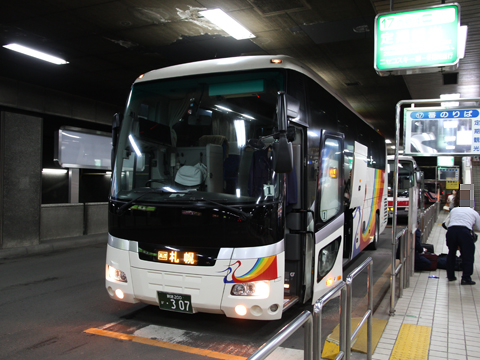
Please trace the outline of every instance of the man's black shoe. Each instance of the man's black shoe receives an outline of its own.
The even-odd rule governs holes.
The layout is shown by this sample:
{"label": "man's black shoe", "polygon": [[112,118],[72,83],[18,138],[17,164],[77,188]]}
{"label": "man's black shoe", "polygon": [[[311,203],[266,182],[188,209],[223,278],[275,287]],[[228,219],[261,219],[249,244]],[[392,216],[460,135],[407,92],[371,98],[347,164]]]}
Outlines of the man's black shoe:
{"label": "man's black shoe", "polygon": [[462,280],[461,283],[461,285],[474,285],[477,283],[471,280]]}
{"label": "man's black shoe", "polygon": [[455,277],[451,278],[448,278],[448,281],[455,281],[458,279]]}

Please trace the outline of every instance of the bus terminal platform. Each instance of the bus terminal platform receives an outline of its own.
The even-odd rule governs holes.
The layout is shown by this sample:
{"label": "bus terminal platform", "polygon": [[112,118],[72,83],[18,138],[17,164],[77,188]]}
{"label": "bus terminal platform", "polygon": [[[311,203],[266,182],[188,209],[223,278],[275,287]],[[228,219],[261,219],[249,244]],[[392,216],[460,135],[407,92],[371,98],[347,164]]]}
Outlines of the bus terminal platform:
{"label": "bus terminal platform", "polygon": [[[388,320],[386,327],[374,351],[372,359],[379,360],[420,360],[424,359],[435,360],[480,360],[480,253],[478,249],[475,253],[474,271],[472,278],[476,285],[460,285],[462,271],[456,271],[457,281],[448,281],[445,269],[439,269],[432,271],[414,272],[410,279],[410,287],[403,289],[403,296],[397,300],[394,316],[388,316],[389,306],[381,306],[374,315]],[[435,254],[448,253],[448,248],[446,244],[446,231],[441,225],[449,213],[442,210],[426,242],[434,245]],[[366,354],[352,353],[352,359],[366,359]],[[389,293],[384,300],[384,304],[390,302]]]}
{"label": "bus terminal platform", "polygon": [[[432,271],[414,272],[410,279],[410,287],[403,289],[403,296],[397,299],[394,316],[389,316],[390,306],[390,293],[389,291],[374,314],[374,318],[388,321],[374,349],[372,360],[421,360],[425,359],[434,360],[480,360],[480,253],[477,249],[475,255],[474,272],[472,278],[476,285],[470,286],[460,284],[461,271],[456,272],[457,281],[448,282],[445,269],[439,269]],[[104,246],[108,234],[96,234],[75,238],[51,240],[33,247],[0,250],[0,259],[4,259],[49,253],[82,246],[95,245]],[[448,213],[441,211],[426,242],[434,245],[435,254],[448,253],[445,238],[446,232],[441,225]],[[286,356],[292,360],[303,359],[303,351],[283,348],[271,355],[268,359],[282,360]],[[351,352],[351,360],[367,359],[367,354],[358,352]]]}

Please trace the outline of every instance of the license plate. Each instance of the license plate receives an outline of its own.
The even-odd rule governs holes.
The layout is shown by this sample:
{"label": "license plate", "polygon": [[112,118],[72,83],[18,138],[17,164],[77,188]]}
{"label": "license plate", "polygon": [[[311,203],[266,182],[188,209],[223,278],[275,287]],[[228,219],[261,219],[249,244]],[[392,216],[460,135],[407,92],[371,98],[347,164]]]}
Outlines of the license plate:
{"label": "license plate", "polygon": [[178,312],[187,313],[193,313],[191,301],[191,295],[170,293],[161,292],[157,292],[159,305],[160,309]]}

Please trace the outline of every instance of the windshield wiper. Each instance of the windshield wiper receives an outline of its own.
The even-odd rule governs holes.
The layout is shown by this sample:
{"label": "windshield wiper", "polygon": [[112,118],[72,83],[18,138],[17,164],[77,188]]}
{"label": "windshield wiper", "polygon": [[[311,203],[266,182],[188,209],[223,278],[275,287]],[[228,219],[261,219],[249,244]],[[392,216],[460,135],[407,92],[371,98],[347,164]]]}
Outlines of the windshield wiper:
{"label": "windshield wiper", "polygon": [[191,197],[193,198],[187,199],[191,201],[196,201],[205,202],[219,207],[227,210],[232,213],[238,215],[243,221],[252,219],[252,215],[241,210],[235,208],[231,206],[214,201],[209,199]]}
{"label": "windshield wiper", "polygon": [[163,194],[168,194],[172,193],[161,189],[152,189],[148,191],[143,193],[135,198],[127,202],[121,206],[117,209],[117,213],[118,215],[122,215],[125,210],[131,205],[133,204],[139,199],[146,195],[154,193]]}

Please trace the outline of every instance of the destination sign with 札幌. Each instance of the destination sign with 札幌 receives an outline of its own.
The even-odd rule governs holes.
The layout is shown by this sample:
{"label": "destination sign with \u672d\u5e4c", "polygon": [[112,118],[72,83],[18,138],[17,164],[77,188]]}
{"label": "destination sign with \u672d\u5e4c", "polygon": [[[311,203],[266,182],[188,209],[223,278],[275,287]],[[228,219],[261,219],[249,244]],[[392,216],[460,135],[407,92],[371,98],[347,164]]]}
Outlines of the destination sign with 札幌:
{"label": "destination sign with \u672d\u5e4c", "polygon": [[375,20],[375,68],[379,73],[395,70],[403,70],[411,68],[423,68],[454,65],[458,63],[458,35],[460,22],[459,8],[458,4],[451,4],[401,12],[378,14]]}

